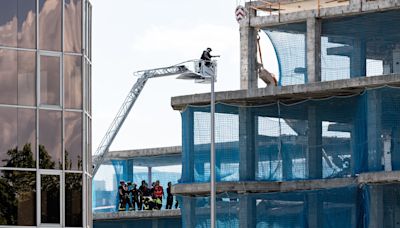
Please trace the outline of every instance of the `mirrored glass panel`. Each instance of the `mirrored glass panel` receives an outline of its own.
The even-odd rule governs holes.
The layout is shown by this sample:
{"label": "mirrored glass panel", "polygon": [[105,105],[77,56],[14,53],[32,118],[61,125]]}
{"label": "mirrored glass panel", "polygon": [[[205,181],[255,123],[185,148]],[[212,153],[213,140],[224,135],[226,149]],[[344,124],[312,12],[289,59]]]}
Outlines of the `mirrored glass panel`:
{"label": "mirrored glass panel", "polygon": [[65,225],[68,227],[82,227],[82,174],[70,173],[66,173],[65,176]]}
{"label": "mirrored glass panel", "polygon": [[18,105],[27,105],[34,106],[36,103],[36,53],[34,52],[22,51],[18,51]]}
{"label": "mirrored glass panel", "polygon": [[35,172],[29,172],[6,170],[0,171],[0,225],[36,226],[36,177]]}
{"label": "mirrored glass panel", "polygon": [[18,111],[18,150],[14,156],[11,160],[14,161],[13,167],[32,168],[36,167],[36,109],[23,109],[19,108]]}
{"label": "mirrored glass panel", "polygon": [[0,107],[0,162],[1,166],[14,167],[13,159],[18,159],[17,154],[17,108]]}
{"label": "mirrored glass panel", "polygon": [[18,0],[18,13],[17,18],[18,16],[18,33],[17,37],[18,41],[18,47],[25,48],[36,48],[36,0]]}
{"label": "mirrored glass panel", "polygon": [[41,50],[61,51],[61,40],[62,16],[61,18],[62,12],[62,0],[39,0],[39,46]]}
{"label": "mirrored glass panel", "polygon": [[0,107],[0,135],[3,137],[0,137],[0,165],[7,167],[32,168],[36,167],[36,149],[35,145],[36,127],[36,111],[33,109],[21,109]]}
{"label": "mirrored glass panel", "polygon": [[0,45],[3,46],[14,47],[31,48],[35,48],[36,44],[36,0],[0,0]]}
{"label": "mirrored glass panel", "polygon": [[17,51],[11,50],[0,49],[0,104],[17,104]]}
{"label": "mirrored glass panel", "polygon": [[39,115],[39,154],[40,158],[39,165],[41,169],[62,169],[62,162],[61,158],[62,142],[62,132],[61,125],[62,127],[61,116],[61,111],[40,110]]}
{"label": "mirrored glass panel", "polygon": [[82,140],[82,113],[78,112],[65,112],[64,119],[65,117],[65,124],[64,128],[65,138],[65,170],[82,170],[82,145],[83,147]]}
{"label": "mirrored glass panel", "polygon": [[79,56],[74,56],[64,55],[64,93],[65,91],[64,104],[65,108],[78,109],[82,109],[82,58]]}
{"label": "mirrored glass panel", "polygon": [[0,45],[5,46],[17,47],[17,17],[18,5],[18,1],[14,0],[1,0],[0,3]]}
{"label": "mirrored glass panel", "polygon": [[60,58],[56,56],[45,56],[41,55],[40,58],[40,104],[49,105],[60,105]]}
{"label": "mirrored glass panel", "polygon": [[60,224],[60,175],[41,175],[40,179],[41,187],[41,199],[40,197],[41,205],[41,223]]}
{"label": "mirrored glass panel", "polygon": [[82,31],[82,0],[65,0],[64,11],[65,18],[64,25],[64,51],[68,52],[81,53]]}

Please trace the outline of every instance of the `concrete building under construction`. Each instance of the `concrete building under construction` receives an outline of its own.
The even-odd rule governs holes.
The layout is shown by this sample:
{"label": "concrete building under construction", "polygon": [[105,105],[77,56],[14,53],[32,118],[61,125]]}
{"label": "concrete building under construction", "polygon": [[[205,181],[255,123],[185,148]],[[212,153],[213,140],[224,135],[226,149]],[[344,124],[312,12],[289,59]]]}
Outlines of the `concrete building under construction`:
{"label": "concrete building under construction", "polygon": [[[268,3],[264,1],[255,1],[246,4],[247,17],[240,22],[241,52],[241,91],[216,92],[216,135],[217,227],[400,227],[400,124],[400,25],[400,0],[375,1],[361,0],[339,1],[312,0],[306,1],[272,1]],[[208,227],[210,223],[210,148],[210,93],[176,97],[172,98],[172,107],[182,112],[182,174],[181,183],[174,186],[173,191],[181,197],[182,227]],[[278,86],[258,87],[257,32],[266,33],[274,46],[279,65],[279,77]]]}

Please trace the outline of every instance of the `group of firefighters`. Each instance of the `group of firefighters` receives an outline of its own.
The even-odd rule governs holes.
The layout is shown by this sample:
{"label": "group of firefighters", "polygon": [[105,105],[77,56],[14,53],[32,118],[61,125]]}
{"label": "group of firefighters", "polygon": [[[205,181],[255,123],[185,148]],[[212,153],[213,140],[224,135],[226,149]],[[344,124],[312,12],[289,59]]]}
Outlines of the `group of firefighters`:
{"label": "group of firefighters", "polygon": [[[145,180],[142,180],[140,187],[138,189],[136,184],[129,181],[125,183],[126,182],[121,179],[119,189],[118,187],[119,200],[118,211],[125,211],[127,203],[130,211],[137,210],[160,210],[162,206],[162,200],[164,196],[164,192],[163,188],[160,184],[159,180],[153,183],[151,188],[149,188]],[[172,209],[173,200],[173,196],[171,192],[171,182],[168,182],[167,193],[167,198],[166,209]],[[175,202],[175,208],[178,208],[178,201]]]}

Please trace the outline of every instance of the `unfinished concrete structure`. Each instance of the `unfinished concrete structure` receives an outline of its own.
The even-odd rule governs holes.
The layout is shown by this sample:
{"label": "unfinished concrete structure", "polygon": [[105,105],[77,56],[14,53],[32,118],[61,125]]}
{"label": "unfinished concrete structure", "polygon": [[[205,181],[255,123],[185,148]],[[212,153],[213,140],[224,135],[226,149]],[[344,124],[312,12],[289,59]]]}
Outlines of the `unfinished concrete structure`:
{"label": "unfinished concrete structure", "polygon": [[[116,226],[125,227],[177,227],[181,227],[181,218],[180,209],[165,210],[166,197],[163,201],[163,206],[161,211],[151,211],[127,211],[118,211],[117,183],[121,180],[130,181],[139,185],[142,180],[151,183],[159,179],[166,193],[167,184],[170,180],[174,185],[180,177],[181,153],[181,146],[172,146],[170,147],[152,148],[115,151],[110,151],[94,180],[93,187],[93,218],[94,226],[99,228],[104,227]],[[113,178],[108,178],[111,172]]]}
{"label": "unfinished concrete structure", "polygon": [[[339,1],[271,1],[267,5],[263,0],[247,3],[248,15],[240,24],[241,46],[241,90],[216,93],[216,130],[217,210],[217,227],[398,227],[400,223],[399,185],[400,175],[400,111],[400,27],[396,25],[400,18],[400,1],[369,1],[361,0]],[[205,150],[209,145],[210,94],[198,94],[171,98],[172,108],[182,111],[182,182],[174,186],[173,191],[182,196],[182,213],[183,227],[208,227],[210,223],[209,199],[210,159],[209,151]],[[257,88],[257,34],[260,30],[268,35],[275,49],[279,64],[279,87]]]}

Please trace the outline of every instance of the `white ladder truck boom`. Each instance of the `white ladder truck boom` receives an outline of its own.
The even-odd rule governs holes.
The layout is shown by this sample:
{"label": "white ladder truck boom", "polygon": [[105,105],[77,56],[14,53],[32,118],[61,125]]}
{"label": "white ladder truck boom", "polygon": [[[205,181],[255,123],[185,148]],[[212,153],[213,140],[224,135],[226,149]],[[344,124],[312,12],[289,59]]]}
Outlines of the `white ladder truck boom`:
{"label": "white ladder truck boom", "polygon": [[93,168],[92,176],[94,177],[100,166],[103,162],[115,137],[120,129],[133,106],[138,97],[143,89],[148,79],[152,78],[168,76],[179,74],[188,73],[192,72],[184,65],[177,65],[173,66],[167,67],[138,71],[132,74],[138,78],[136,82],[131,89],[128,95],[124,101],[116,116],[112,122],[106,133],[97,149],[92,158]]}

